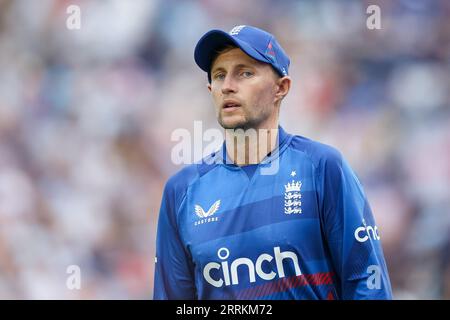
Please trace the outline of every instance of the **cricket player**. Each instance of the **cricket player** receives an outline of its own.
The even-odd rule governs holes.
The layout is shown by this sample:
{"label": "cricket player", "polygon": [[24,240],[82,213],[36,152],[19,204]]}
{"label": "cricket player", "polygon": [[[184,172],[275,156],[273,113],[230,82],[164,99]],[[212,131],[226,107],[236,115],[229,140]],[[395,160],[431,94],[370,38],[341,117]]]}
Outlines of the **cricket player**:
{"label": "cricket player", "polygon": [[[218,121],[225,130],[225,138],[222,147],[197,163],[187,166],[170,178],[165,186],[159,216],[155,260],[154,299],[392,299],[391,286],[381,244],[381,233],[376,224],[362,186],[357,177],[339,151],[331,147],[304,137],[289,134],[279,124],[279,113],[282,100],[288,94],[292,81],[289,75],[290,60],[274,36],[267,32],[251,26],[236,26],[229,33],[219,30],[210,30],[197,43],[194,54],[195,62],[208,76],[208,88],[215,106]],[[256,142],[251,145],[248,132],[256,133]]]}

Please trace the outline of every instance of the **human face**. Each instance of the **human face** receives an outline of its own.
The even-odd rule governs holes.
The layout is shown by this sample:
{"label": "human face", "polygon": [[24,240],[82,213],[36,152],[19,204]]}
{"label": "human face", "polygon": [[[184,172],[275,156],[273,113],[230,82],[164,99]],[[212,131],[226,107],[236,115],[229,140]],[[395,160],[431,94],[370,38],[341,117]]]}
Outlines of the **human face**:
{"label": "human face", "polygon": [[236,129],[241,128],[245,130],[249,128],[259,129],[276,127],[278,122],[278,112],[279,104],[276,103],[280,99],[277,93],[278,91],[277,76],[269,64],[260,62],[252,58],[246,54],[239,48],[233,48],[218,55],[211,66],[211,82],[208,86],[215,104],[218,121],[223,128],[228,129]]}

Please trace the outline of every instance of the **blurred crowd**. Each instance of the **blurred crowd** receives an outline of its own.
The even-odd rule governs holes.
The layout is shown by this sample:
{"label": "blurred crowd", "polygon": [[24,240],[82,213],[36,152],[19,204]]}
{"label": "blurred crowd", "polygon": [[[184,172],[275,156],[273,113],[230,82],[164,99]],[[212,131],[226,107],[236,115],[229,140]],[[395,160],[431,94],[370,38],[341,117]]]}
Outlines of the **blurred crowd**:
{"label": "blurred crowd", "polygon": [[[190,0],[106,0],[0,0],[0,299],[152,299],[156,227],[163,186],[167,178],[182,168],[171,162],[172,133],[177,127],[193,131],[194,120],[201,120],[204,128],[219,128],[206,86],[206,75],[194,64],[193,51],[198,38],[211,28],[229,30],[236,25],[249,24],[268,30],[276,36],[291,58],[292,90],[282,105],[280,123],[289,132],[305,136],[338,147],[362,180],[378,225],[396,299],[450,299],[450,2],[445,0],[361,1],[307,0]],[[66,27],[67,7],[74,4],[81,8],[81,29],[72,31]],[[373,3],[381,8],[381,29],[368,30],[366,9]],[[81,290],[68,290],[68,268],[73,264],[81,269]]]}

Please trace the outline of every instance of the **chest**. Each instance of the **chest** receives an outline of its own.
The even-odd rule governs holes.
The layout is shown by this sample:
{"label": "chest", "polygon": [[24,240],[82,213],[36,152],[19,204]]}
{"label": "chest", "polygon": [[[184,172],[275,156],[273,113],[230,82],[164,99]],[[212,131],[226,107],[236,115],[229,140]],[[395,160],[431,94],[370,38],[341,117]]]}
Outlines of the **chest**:
{"label": "chest", "polygon": [[[314,220],[318,221],[319,217],[318,213],[317,192],[314,180],[313,172],[309,167],[300,165],[294,166],[281,166],[276,174],[261,174],[261,168],[257,168],[251,180],[243,170],[232,170],[222,169],[201,179],[189,188],[180,210],[178,223],[180,227],[182,240],[186,246],[193,246],[231,237],[235,238],[244,233],[252,233],[252,238],[248,241],[257,242],[270,240],[274,242],[285,242],[288,234],[289,224],[296,225],[305,225]],[[291,235],[289,239],[296,238]]]}

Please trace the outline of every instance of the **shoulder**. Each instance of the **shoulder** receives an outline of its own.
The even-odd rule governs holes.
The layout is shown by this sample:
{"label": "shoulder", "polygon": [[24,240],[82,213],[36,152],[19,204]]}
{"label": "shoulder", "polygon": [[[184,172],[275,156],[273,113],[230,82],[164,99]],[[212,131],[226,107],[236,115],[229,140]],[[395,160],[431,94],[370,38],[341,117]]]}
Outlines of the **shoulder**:
{"label": "shoulder", "polygon": [[309,157],[313,164],[317,168],[323,168],[327,166],[341,166],[344,160],[342,155],[340,151],[333,147],[329,145],[301,136],[297,135],[293,135],[290,146],[293,150],[304,153]]}
{"label": "shoulder", "polygon": [[201,162],[188,165],[184,167],[168,178],[164,189],[164,193],[168,195],[172,195],[176,198],[180,198],[184,194],[185,194],[190,185],[192,184],[200,178],[205,174],[214,168],[215,164],[209,164],[205,163],[203,158]]}
{"label": "shoulder", "polygon": [[179,170],[169,177],[166,183],[164,193],[174,193],[178,194],[185,191],[190,184],[198,177],[198,172],[196,163],[186,166]]}
{"label": "shoulder", "polygon": [[342,192],[352,198],[350,199],[355,199],[355,195],[360,195],[364,198],[363,188],[357,176],[345,158],[339,150],[331,146],[300,136],[294,136],[291,143],[291,148],[307,154],[314,166],[314,173],[320,195],[323,200],[329,200],[336,196],[336,192]]}

